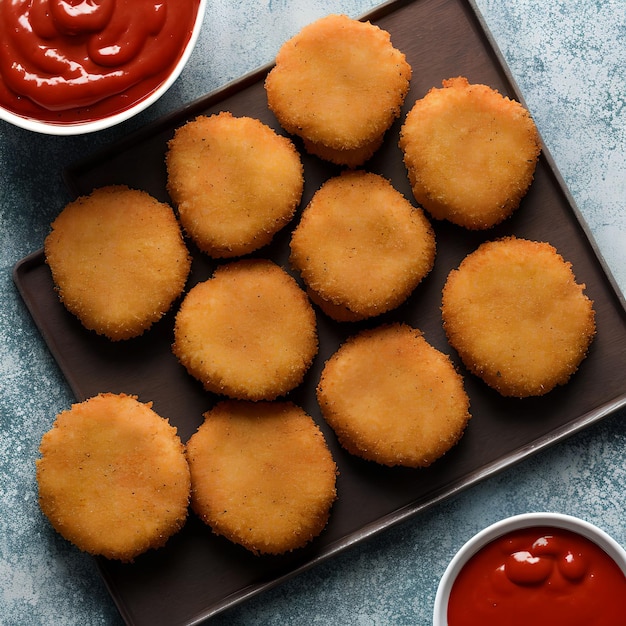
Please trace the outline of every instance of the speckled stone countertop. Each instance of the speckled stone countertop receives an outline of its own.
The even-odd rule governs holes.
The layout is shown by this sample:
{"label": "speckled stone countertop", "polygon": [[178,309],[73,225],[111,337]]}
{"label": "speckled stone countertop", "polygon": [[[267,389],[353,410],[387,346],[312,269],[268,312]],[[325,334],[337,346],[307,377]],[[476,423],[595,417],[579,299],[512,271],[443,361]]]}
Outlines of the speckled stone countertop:
{"label": "speckled stone countertop", "polygon": [[[74,138],[40,136],[0,123],[0,521],[0,625],[5,626],[33,625],[81,626],[122,624],[91,558],[78,552],[52,531],[38,509],[34,467],[40,440],[56,414],[74,400],[13,284],[11,273],[16,262],[41,246],[50,223],[69,198],[60,176],[63,166],[140,126],[272,60],[280,44],[303,25],[332,11],[357,17],[378,4],[372,0],[289,0],[234,3],[227,0],[209,0],[203,32],[187,69],[163,99],[139,117],[118,128],[93,135]],[[626,410],[622,409],[594,426],[534,456],[321,565],[217,617],[212,624],[288,624],[429,625],[439,576],[456,550],[474,533],[498,519],[521,512],[545,510],[578,515],[608,531],[619,543],[626,546]],[[622,293],[626,288],[626,1],[615,0],[476,0],[476,5],[507,62],[553,158]]]}

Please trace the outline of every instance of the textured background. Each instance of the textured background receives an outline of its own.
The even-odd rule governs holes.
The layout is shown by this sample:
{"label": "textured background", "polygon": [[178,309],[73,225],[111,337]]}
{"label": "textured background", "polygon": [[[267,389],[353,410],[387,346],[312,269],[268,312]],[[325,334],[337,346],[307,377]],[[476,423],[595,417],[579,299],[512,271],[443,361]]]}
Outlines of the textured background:
{"label": "textured background", "polygon": [[[41,246],[50,222],[69,198],[59,175],[64,165],[137,127],[271,61],[281,43],[307,23],[329,12],[344,12],[356,18],[378,3],[364,0],[288,0],[233,3],[228,0],[209,0],[203,32],[187,70],[161,101],[139,117],[117,129],[82,138],[38,136],[0,123],[0,625],[116,625],[122,623],[98,576],[92,559],[77,552],[50,529],[37,507],[34,467],[39,441],[56,414],[71,403],[72,396],[29,317],[13,285],[10,272],[17,261]],[[550,510],[578,515],[599,525],[626,546],[626,467],[624,461],[626,411],[621,411],[603,422],[342,555],[215,619],[214,624],[353,624],[361,626],[393,624],[429,625],[438,580],[451,556],[475,531],[503,517],[525,511]],[[626,1],[615,0],[475,0],[477,5],[505,58],[550,151],[622,292],[626,289]]]}

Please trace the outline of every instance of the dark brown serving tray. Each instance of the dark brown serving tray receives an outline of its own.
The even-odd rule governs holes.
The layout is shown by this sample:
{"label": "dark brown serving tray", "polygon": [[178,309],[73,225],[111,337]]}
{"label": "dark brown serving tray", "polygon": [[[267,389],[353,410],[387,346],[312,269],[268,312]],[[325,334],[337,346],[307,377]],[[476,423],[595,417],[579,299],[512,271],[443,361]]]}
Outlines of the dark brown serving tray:
{"label": "dark brown serving tray", "polygon": [[[539,162],[534,183],[515,216],[488,233],[471,233],[444,223],[435,223],[438,254],[434,270],[403,307],[370,323],[340,325],[318,315],[321,351],[303,385],[289,396],[320,422],[339,467],[338,496],[327,530],[307,547],[281,557],[257,557],[213,534],[192,515],[183,530],[162,549],[144,555],[128,566],[99,559],[99,569],[125,621],[134,625],[193,625],[311,566],[599,420],[626,403],[626,334],[624,301],[607,272],[549,156],[544,152]],[[322,421],[313,392],[324,361],[348,335],[365,326],[400,319],[422,330],[427,340],[452,357],[463,372],[456,354],[449,348],[440,322],[440,294],[448,272],[483,241],[510,234],[550,242],[572,263],[578,280],[587,284],[587,293],[596,303],[598,333],[587,358],[569,384],[541,398],[518,400],[502,398],[472,376],[465,377],[473,418],[462,442],[430,468],[418,470],[384,468],[349,456],[337,444],[334,435]],[[174,311],[141,338],[122,343],[111,343],[85,330],[59,303],[41,250],[21,261],[15,268],[14,279],[40,331],[79,400],[104,391],[134,393],[177,426],[185,442],[202,421],[202,415],[216,400],[191,379],[170,353]],[[404,113],[430,89],[448,77],[464,75],[472,82],[483,82],[518,100],[522,99],[472,2],[465,0],[419,0],[387,3],[365,17],[391,32],[393,43],[406,53],[414,74]],[[101,185],[116,183],[141,188],[166,201],[164,153],[175,128],[196,115],[228,110],[234,114],[256,117],[280,131],[279,125],[267,109],[263,81],[268,68],[264,68],[192,104],[66,170],[66,181],[76,196]],[[412,197],[396,140],[402,119],[388,132],[385,144],[365,168],[387,176],[408,198]],[[339,170],[303,153],[306,183],[302,207],[322,182]],[[259,253],[287,267],[289,227],[270,246]],[[195,251],[190,286],[208,277],[215,265]]]}

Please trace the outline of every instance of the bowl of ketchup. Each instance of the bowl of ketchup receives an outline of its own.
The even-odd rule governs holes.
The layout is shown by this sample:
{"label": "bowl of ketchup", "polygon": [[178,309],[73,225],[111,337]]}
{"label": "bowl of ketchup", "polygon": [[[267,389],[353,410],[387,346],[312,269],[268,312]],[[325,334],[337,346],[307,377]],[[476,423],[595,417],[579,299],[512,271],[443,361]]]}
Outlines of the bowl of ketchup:
{"label": "bowl of ketchup", "polygon": [[555,513],[530,513],[511,517],[491,525],[470,539],[451,560],[440,582],[435,599],[433,626],[616,626],[626,623],[626,550],[603,530],[579,518]]}
{"label": "bowl of ketchup", "polygon": [[206,0],[0,0],[0,119],[31,131],[57,135],[76,135],[102,130],[126,120],[147,108],[165,93],[181,73],[197,41],[206,8]]}

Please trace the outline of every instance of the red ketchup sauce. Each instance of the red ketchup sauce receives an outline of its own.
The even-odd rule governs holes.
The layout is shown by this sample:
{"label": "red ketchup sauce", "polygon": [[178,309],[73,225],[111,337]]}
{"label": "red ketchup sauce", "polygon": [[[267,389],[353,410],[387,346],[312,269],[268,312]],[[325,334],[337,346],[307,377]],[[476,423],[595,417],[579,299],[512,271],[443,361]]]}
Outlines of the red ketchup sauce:
{"label": "red ketchup sauce", "polygon": [[542,527],[513,531],[490,543],[473,556],[462,569],[451,589],[448,607],[448,626],[618,626],[626,624],[626,577],[618,565],[595,543],[575,533],[563,529]]}
{"label": "red ketchup sauce", "polygon": [[125,110],[147,97],[163,83],[180,58],[191,36],[200,0],[0,0],[0,105],[14,113],[23,117],[62,124],[70,124],[96,120]]}

